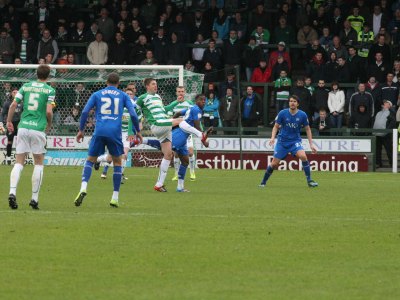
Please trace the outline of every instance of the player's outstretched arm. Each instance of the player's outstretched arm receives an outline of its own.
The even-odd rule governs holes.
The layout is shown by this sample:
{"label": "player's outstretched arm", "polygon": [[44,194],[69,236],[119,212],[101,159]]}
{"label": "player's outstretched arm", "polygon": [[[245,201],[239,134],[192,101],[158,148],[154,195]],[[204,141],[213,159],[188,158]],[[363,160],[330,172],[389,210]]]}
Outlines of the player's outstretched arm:
{"label": "player's outstretched arm", "polygon": [[305,126],[306,134],[307,134],[307,138],[309,142],[310,147],[313,154],[317,153],[317,150],[313,143],[312,136],[312,132],[310,126]]}
{"label": "player's outstretched arm", "polygon": [[10,106],[9,109],[7,117],[7,123],[6,125],[9,132],[14,132],[14,127],[12,121],[16,108],[18,104],[15,100],[14,100]]}

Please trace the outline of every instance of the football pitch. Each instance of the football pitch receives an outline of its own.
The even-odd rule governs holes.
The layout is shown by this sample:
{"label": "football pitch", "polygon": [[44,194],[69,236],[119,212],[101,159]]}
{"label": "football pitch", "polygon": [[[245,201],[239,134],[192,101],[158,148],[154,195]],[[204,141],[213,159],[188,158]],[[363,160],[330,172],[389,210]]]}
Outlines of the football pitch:
{"label": "football pitch", "polygon": [[189,193],[175,193],[176,183],[171,181],[173,169],[169,171],[167,183],[168,193],[158,193],[152,190],[159,170],[148,168],[132,168],[125,171],[129,179],[121,188],[119,209],[109,207],[112,190],[112,168],[107,180],[101,180],[99,172],[93,171],[86,198],[81,207],[75,207],[73,201],[79,189],[81,168],[67,167],[45,167],[43,184],[40,196],[40,211],[33,211],[28,205],[30,199],[32,167],[25,167],[17,193],[19,209],[15,211],[10,210],[7,202],[10,166],[0,166],[0,194],[2,198],[0,209],[0,299],[272,299],[400,299],[400,217],[399,174],[386,173],[313,173],[313,178],[321,185],[314,189],[308,188],[302,172],[275,171],[266,188],[258,188],[263,171],[197,170],[197,182],[186,182]]}

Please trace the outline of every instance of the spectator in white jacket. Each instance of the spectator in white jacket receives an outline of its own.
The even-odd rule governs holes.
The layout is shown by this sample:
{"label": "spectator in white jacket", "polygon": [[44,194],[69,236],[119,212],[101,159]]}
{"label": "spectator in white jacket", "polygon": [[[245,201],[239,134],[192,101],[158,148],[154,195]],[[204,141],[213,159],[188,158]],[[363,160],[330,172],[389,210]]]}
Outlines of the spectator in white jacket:
{"label": "spectator in white jacket", "polygon": [[91,65],[105,65],[108,59],[108,47],[107,43],[103,41],[103,37],[102,33],[98,32],[97,32],[95,37],[95,41],[91,42],[88,47],[87,52],[87,57]]}
{"label": "spectator in white jacket", "polygon": [[332,128],[341,128],[343,123],[343,118],[345,102],[345,95],[342,89],[341,91],[339,85],[337,82],[332,82],[331,87],[333,89],[329,92],[328,99],[328,107],[330,112],[331,124]]}

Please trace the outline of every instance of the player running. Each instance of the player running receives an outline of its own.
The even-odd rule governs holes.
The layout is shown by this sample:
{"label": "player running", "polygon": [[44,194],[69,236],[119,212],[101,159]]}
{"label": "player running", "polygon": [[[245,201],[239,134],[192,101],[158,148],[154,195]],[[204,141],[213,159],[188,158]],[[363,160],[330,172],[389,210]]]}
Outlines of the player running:
{"label": "player running", "polygon": [[306,131],[307,136],[312,153],[316,153],[317,151],[312,141],[312,135],[307,116],[305,112],[298,109],[299,103],[299,98],[295,95],[289,96],[289,108],[281,110],[276,117],[269,144],[273,146],[275,142],[275,138],[279,129],[278,141],[274,149],[274,156],[272,162],[267,168],[265,174],[259,187],[265,187],[267,181],[272,174],[274,169],[277,169],[281,160],[285,159],[289,153],[298,158],[302,161],[302,165],[306,176],[307,182],[309,187],[317,187],[318,183],[312,180],[310,166],[308,159],[302,144],[302,140],[300,134],[301,128],[304,127]]}
{"label": "player running", "polygon": [[[95,107],[96,123],[95,131],[90,143],[88,153],[88,157],[83,169],[81,187],[80,191],[75,200],[75,206],[80,206],[84,198],[87,194],[87,185],[92,173],[92,166],[96,163],[97,157],[105,152],[105,145],[111,155],[114,167],[113,182],[114,188],[110,206],[115,207],[119,207],[119,193],[122,176],[122,156],[124,153],[121,130],[124,107],[128,109],[131,118],[136,131],[137,138],[141,141],[142,139],[139,126],[139,121],[133,104],[127,94],[117,88],[119,85],[119,75],[116,73],[109,73],[107,81],[107,87],[92,94],[82,112],[79,129],[76,139],[79,144],[84,138],[83,130],[84,131],[88,115],[90,110]],[[129,140],[133,140],[134,136],[129,136]]]}
{"label": "player running", "polygon": [[38,202],[38,198],[43,176],[43,166],[46,142],[46,136],[45,131],[49,131],[52,123],[55,94],[55,90],[46,83],[50,73],[50,67],[47,65],[40,65],[37,69],[37,81],[26,83],[20,88],[9,108],[7,119],[7,126],[8,132],[13,133],[16,128],[14,128],[13,119],[16,109],[21,102],[23,102],[23,112],[18,127],[18,131],[16,145],[16,162],[11,172],[10,179],[10,190],[8,200],[11,209],[17,209],[18,207],[16,196],[17,187],[23,168],[26,154],[32,152],[34,159],[34,168],[32,176],[32,198],[29,204],[35,210],[39,209]]}
{"label": "player running", "polygon": [[160,165],[160,169],[158,179],[153,189],[160,192],[167,192],[164,183],[171,160],[173,155],[171,142],[172,140],[172,126],[178,126],[186,132],[191,133],[202,139],[204,138],[202,132],[194,128],[182,119],[173,119],[169,118],[166,111],[161,98],[157,93],[157,81],[153,78],[147,78],[143,81],[147,92],[140,96],[136,103],[143,112],[144,117],[151,126],[151,133],[157,138],[161,144],[161,150],[163,153],[163,158]]}
{"label": "player running", "polygon": [[[172,134],[172,147],[173,151],[177,154],[181,162],[179,167],[178,174],[178,181],[177,192],[190,192],[184,188],[184,180],[187,168],[189,164],[189,155],[187,142],[190,134],[178,127],[173,129]],[[174,118],[178,118],[182,116],[187,123],[195,128],[200,131],[201,129],[200,124],[200,120],[202,116],[203,112],[203,108],[205,104],[205,95],[200,94],[195,97],[195,105],[189,108],[179,111],[175,113]],[[208,148],[208,141],[206,140],[208,133],[212,131],[210,127],[204,135],[206,138],[202,140],[203,144]]]}

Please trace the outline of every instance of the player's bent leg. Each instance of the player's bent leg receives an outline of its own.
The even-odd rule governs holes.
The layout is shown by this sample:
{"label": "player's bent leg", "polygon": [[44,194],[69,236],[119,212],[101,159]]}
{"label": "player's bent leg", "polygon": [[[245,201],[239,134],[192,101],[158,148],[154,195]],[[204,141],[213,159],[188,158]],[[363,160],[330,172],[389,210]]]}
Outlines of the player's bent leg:
{"label": "player's bent leg", "polygon": [[311,179],[311,173],[310,164],[307,158],[307,156],[304,150],[299,150],[298,152],[297,150],[296,157],[298,158],[302,161],[302,165],[307,181],[307,183],[309,187],[317,187],[318,185],[318,183]]}
{"label": "player's bent leg", "polygon": [[177,192],[190,192],[184,188],[184,180],[188,165],[189,165],[189,159],[188,155],[179,154],[179,158],[181,162],[178,173],[178,181]]}
{"label": "player's bent leg", "polygon": [[10,209],[17,209],[18,207],[16,196],[17,190],[17,188],[24,165],[25,157],[25,153],[18,153],[20,154],[16,154],[16,162],[11,172],[10,177],[10,188],[8,200],[9,204]]}
{"label": "player's bent leg", "polygon": [[123,155],[119,156],[113,156],[112,158],[114,166],[113,181],[113,193],[112,198],[110,202],[110,206],[113,207],[118,207],[119,205],[119,195],[120,187],[122,179],[122,161]]}

